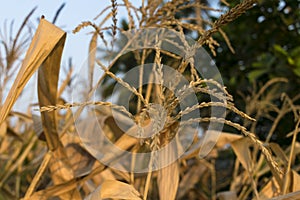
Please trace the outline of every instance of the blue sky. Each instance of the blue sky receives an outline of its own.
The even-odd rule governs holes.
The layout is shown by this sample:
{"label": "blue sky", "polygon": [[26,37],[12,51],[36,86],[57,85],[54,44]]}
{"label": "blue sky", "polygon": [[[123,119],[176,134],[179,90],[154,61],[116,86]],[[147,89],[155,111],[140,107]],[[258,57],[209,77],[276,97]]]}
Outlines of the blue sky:
{"label": "blue sky", "polygon": [[10,0],[1,3],[0,10],[0,28],[3,28],[4,22],[6,19],[9,23],[13,20],[15,21],[14,30],[18,30],[25,16],[36,6],[38,6],[31,19],[32,23],[37,26],[37,19],[42,15],[51,22],[58,8],[65,2],[66,4],[59,16],[56,25],[58,26],[68,33],[63,56],[63,62],[66,63],[69,57],[73,57],[72,58],[75,64],[78,63],[78,65],[84,61],[87,55],[88,49],[88,44],[91,36],[86,34],[92,29],[87,30],[75,35],[71,32],[77,25],[83,21],[91,20],[101,12],[106,6],[110,5],[110,0],[90,0],[86,1],[80,0],[65,1],[61,0],[55,0],[51,1],[47,0]]}
{"label": "blue sky", "polygon": [[[72,57],[74,63],[79,65],[83,63],[87,56],[88,48],[88,44],[91,36],[86,34],[92,29],[89,29],[78,34],[74,35],[72,31],[77,25],[83,21],[92,20],[105,8],[111,4],[111,0],[86,0],[88,1],[80,0],[7,0],[0,0],[1,4],[0,9],[0,29],[2,29],[5,19],[9,22],[15,20],[14,30],[17,30],[27,14],[37,5],[37,9],[31,19],[32,23],[37,26],[37,20],[42,14],[51,22],[58,8],[65,2],[66,4],[59,16],[56,25],[58,26],[68,33],[63,56],[63,62],[67,63],[68,58]],[[122,16],[127,16],[125,9],[118,9],[118,19],[122,18]],[[130,0],[137,8],[141,2],[140,0]],[[209,3],[215,4],[216,0]]]}

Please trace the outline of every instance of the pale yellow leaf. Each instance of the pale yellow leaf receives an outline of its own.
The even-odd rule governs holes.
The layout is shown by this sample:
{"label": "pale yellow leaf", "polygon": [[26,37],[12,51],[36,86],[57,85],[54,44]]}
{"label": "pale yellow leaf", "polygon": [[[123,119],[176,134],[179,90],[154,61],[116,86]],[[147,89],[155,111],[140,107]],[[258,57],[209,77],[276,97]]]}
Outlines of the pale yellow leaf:
{"label": "pale yellow leaf", "polygon": [[286,164],[287,166],[288,160],[288,159],[286,155],[279,145],[276,143],[270,143],[269,145],[271,149],[276,155],[278,157],[282,160],[283,164]]}
{"label": "pale yellow leaf", "polygon": [[[44,60],[41,66],[38,71],[38,92],[39,106],[41,107],[49,105],[57,105],[57,90],[61,58],[64,46],[66,34],[61,30],[52,24],[43,19],[42,18],[41,23],[45,23],[44,29],[45,33],[43,34],[51,34],[55,35],[60,36],[54,47],[52,49],[48,49],[47,46],[41,46],[40,52],[45,49],[50,51],[50,53]],[[56,114],[55,110],[50,112],[45,112],[41,113],[42,121],[44,129],[44,135],[45,133],[47,143],[50,150],[53,150],[57,148],[59,143],[59,137],[57,129]]]}
{"label": "pale yellow leaf", "polygon": [[86,196],[85,200],[99,200],[107,198],[118,199],[123,199],[140,200],[142,199],[140,194],[133,186],[126,183],[114,180],[108,180],[104,181],[102,185],[101,185],[93,192],[87,197]]}
{"label": "pale yellow leaf", "polygon": [[92,89],[93,85],[93,81],[94,71],[95,61],[97,48],[97,44],[98,32],[94,32],[94,33],[90,42],[89,47],[89,51],[88,60],[89,70],[88,75],[90,84],[89,86],[90,88],[88,89]]}
{"label": "pale yellow leaf", "polygon": [[272,198],[273,199],[268,199],[271,200],[296,200],[300,199],[300,191],[298,191],[284,195]]}
{"label": "pale yellow leaf", "polygon": [[253,171],[252,170],[251,162],[252,163],[253,163],[252,160],[249,148],[250,143],[251,144],[248,139],[249,138],[244,138],[237,140],[231,143],[231,145],[237,157],[237,158],[241,163],[244,168],[249,172]]}
{"label": "pale yellow leaf", "polygon": [[50,23],[44,19],[41,19],[40,23],[30,45],[28,50],[22,63],[22,65],[12,86],[4,103],[0,111],[0,125],[5,120],[12,107],[23,89],[27,83],[34,73],[51,53],[55,47],[61,40],[65,41],[65,34],[62,30]]}
{"label": "pale yellow leaf", "polygon": [[258,194],[256,183],[254,179],[253,178],[253,162],[250,151],[250,147],[251,143],[247,137],[244,137],[231,143],[231,145],[238,159],[242,165],[246,170],[248,174],[250,181],[251,181],[252,189],[254,192],[256,198],[259,198],[259,192]]}
{"label": "pale yellow leaf", "polygon": [[217,141],[216,147],[218,148],[222,148],[223,147],[227,144],[230,144],[235,141],[239,139],[243,138],[243,136],[236,134],[229,133],[225,132],[222,132],[219,137]]}
{"label": "pale yellow leaf", "polygon": [[[160,200],[171,200],[175,199],[179,183],[179,169],[178,162],[176,161],[166,167],[163,168],[158,171],[157,184],[158,184],[159,194]],[[169,158],[164,158],[167,159]]]}
{"label": "pale yellow leaf", "polygon": [[218,199],[221,200],[237,200],[237,197],[236,192],[232,191],[224,191],[226,192],[221,192],[217,194]]}
{"label": "pale yellow leaf", "polygon": [[300,177],[298,173],[296,171],[292,170],[291,172],[292,180],[290,187],[290,192],[292,192],[299,191],[300,189]]}
{"label": "pale yellow leaf", "polygon": [[[58,97],[57,96],[59,75],[61,58],[66,37],[66,33],[54,25],[42,18],[36,33],[37,37],[34,37],[33,41],[37,41],[34,47],[35,53],[30,55],[38,60],[41,59],[41,65],[38,71],[38,92],[39,106],[41,107],[49,105],[56,105]],[[60,140],[57,126],[56,111],[52,111],[50,112],[42,112],[41,115],[43,130],[46,140],[49,149],[53,151],[53,155],[49,163],[49,167],[51,172],[51,176],[55,185],[60,184],[65,182],[74,178],[74,174],[69,162],[67,155]],[[72,190],[60,195],[60,198],[65,199],[81,199],[81,194],[76,190]]]}
{"label": "pale yellow leaf", "polygon": [[269,199],[280,194],[281,190],[280,191],[280,187],[275,178],[273,177],[261,190],[259,194],[259,195],[261,199]]}
{"label": "pale yellow leaf", "polygon": [[205,134],[210,134],[208,137],[204,138],[200,138],[200,140],[195,144],[186,152],[184,153],[183,158],[186,159],[193,157],[197,155],[201,157],[205,157],[214,147],[217,148],[222,148],[227,144],[229,144],[238,139],[242,138],[242,136],[240,135],[224,132],[219,132],[212,130],[205,132]]}

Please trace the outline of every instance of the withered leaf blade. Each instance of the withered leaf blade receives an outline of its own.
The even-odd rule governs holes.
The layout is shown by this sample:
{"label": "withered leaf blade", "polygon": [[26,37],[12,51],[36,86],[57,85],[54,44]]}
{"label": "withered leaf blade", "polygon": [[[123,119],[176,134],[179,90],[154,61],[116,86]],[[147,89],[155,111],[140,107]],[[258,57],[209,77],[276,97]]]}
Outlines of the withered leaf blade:
{"label": "withered leaf blade", "polygon": [[[38,71],[38,93],[39,105],[40,107],[50,105],[56,105],[57,101],[57,90],[61,58],[65,41],[66,36],[65,32],[64,32],[52,24],[42,19],[41,23],[45,22],[45,30],[48,30],[48,34],[58,35],[62,36],[56,41],[56,44],[52,47],[52,51],[50,53],[46,58],[42,64]],[[50,112],[45,112],[41,113],[42,120],[47,143],[50,150],[53,150],[57,148],[59,139],[56,122],[56,114],[55,110]]]}
{"label": "withered leaf blade", "polygon": [[9,113],[21,92],[27,83],[34,73],[41,65],[51,53],[55,47],[60,41],[64,41],[66,36],[65,32],[50,23],[44,19],[41,19],[40,23],[30,45],[27,51],[21,67],[14,82],[2,107],[0,111],[0,125],[4,121]]}
{"label": "withered leaf blade", "polygon": [[179,183],[179,166],[178,161],[172,162],[172,164],[171,161],[173,160],[178,156],[177,151],[177,145],[175,144],[168,144],[172,147],[171,150],[166,151],[162,151],[161,154],[159,158],[161,162],[167,163],[171,163],[171,164],[167,165],[168,166],[164,167],[158,171],[157,183],[159,192],[159,196],[161,200],[174,200],[176,197],[178,187]]}
{"label": "withered leaf blade", "polygon": [[97,40],[98,34],[96,31],[93,35],[89,45],[89,54],[88,58],[89,72],[88,74],[90,83],[89,88],[91,90],[93,86],[93,81],[94,71],[95,63],[97,48]]}
{"label": "withered leaf blade", "polygon": [[[41,107],[49,105],[57,105],[58,96],[58,82],[60,67],[61,58],[63,50],[66,37],[66,33],[57,27],[43,19],[42,18],[41,23],[44,23],[44,34],[50,34],[57,39],[49,42],[54,44],[49,49],[47,45],[41,48],[51,51],[43,61],[41,66],[38,71],[38,92],[39,106]],[[49,163],[49,167],[51,172],[51,176],[54,184],[57,185],[70,180],[74,179],[74,173],[71,167],[69,160],[59,136],[57,121],[56,111],[49,112],[42,112],[41,115],[44,133],[48,147],[49,149],[53,151],[53,156]],[[80,193],[75,189],[59,196],[62,199],[81,199]]]}
{"label": "withered leaf blade", "polygon": [[104,181],[102,185],[101,185],[92,193],[87,197],[86,196],[85,200],[98,200],[110,198],[115,199],[123,199],[140,200],[142,199],[140,193],[131,185],[119,181],[113,180],[108,180]]}

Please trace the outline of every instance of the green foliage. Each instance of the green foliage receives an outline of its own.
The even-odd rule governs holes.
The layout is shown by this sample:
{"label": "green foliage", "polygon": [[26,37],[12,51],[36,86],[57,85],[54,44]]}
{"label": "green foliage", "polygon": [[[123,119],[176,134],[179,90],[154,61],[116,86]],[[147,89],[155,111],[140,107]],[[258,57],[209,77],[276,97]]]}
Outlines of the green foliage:
{"label": "green foliage", "polygon": [[[228,36],[235,50],[235,55],[231,54],[224,40],[218,49],[219,53],[215,58],[221,72],[226,85],[228,85],[232,93],[236,96],[236,91],[240,90],[247,93],[251,84],[255,82],[265,82],[270,79],[276,77],[285,77],[289,79],[291,83],[288,87],[288,93],[293,96],[299,93],[299,88],[295,86],[300,84],[299,74],[300,70],[299,63],[300,52],[299,48],[300,44],[300,25],[299,21],[300,17],[300,2],[293,0],[276,0],[272,1],[261,1],[252,9],[232,23],[228,24],[224,29]],[[231,3],[236,4],[238,0]],[[220,41],[222,40],[220,35]]]}
{"label": "green foliage", "polygon": [[[224,29],[235,50],[234,56],[230,51],[220,34],[217,39],[220,43],[217,56],[215,58],[218,67],[221,72],[223,79],[233,97],[238,108],[246,110],[245,97],[252,98],[253,91],[255,91],[254,85],[263,85],[272,78],[281,77],[287,78],[289,82],[284,84],[275,91],[278,97],[273,99],[273,103],[279,107],[283,106],[279,96],[283,92],[292,98],[300,93],[300,19],[300,1],[296,0],[278,0],[266,1],[262,0],[253,8],[232,23],[228,24]],[[288,142],[285,137],[287,131],[293,129],[294,125],[291,122],[292,118],[285,117],[277,128],[273,138],[278,143]],[[270,130],[272,125],[267,122],[266,118],[261,118],[255,131],[258,135],[262,130]],[[270,112],[270,116],[275,117],[274,113]],[[231,1],[233,5],[239,1]],[[253,99],[252,103],[257,104]],[[264,135],[260,135],[263,140]]]}

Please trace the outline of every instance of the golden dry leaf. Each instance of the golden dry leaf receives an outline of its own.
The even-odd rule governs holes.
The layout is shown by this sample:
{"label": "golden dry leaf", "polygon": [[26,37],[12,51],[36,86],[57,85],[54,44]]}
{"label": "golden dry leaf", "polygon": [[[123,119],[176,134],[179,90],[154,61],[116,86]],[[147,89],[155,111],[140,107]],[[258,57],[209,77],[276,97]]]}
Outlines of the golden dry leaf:
{"label": "golden dry leaf", "polygon": [[[97,185],[101,185],[104,181],[109,180],[116,180],[116,178],[111,169],[109,168],[107,168],[100,173],[96,175],[92,178],[94,184]],[[97,167],[101,164],[98,162],[96,162],[94,166],[95,169]]]}
{"label": "golden dry leaf", "polygon": [[230,144],[235,141],[244,137],[241,135],[234,134],[225,132],[222,132],[219,137],[217,141],[216,147],[218,148],[222,148],[223,147],[227,144]]}
{"label": "golden dry leaf", "polygon": [[300,191],[298,191],[296,192],[290,193],[285,195],[279,196],[268,200],[296,200],[300,199]]}
{"label": "golden dry leaf", "polygon": [[[47,35],[52,35],[52,37],[57,37],[55,44],[52,48],[48,48],[47,44],[51,42],[50,38],[46,45],[40,46],[41,44],[37,41],[37,48],[41,51],[37,53],[43,53],[43,51],[48,51],[50,52],[44,60],[41,66],[38,71],[38,92],[39,106],[41,107],[49,105],[56,105],[57,103],[58,83],[60,67],[61,58],[64,46],[66,35],[66,33],[57,27],[50,23],[44,19],[41,19],[41,22],[38,28],[37,33],[40,29],[41,38],[37,38],[38,40],[43,39],[42,36]],[[57,118],[56,111],[51,111],[49,112],[42,112],[41,115],[44,133],[48,147],[49,149],[53,151],[53,156],[49,164],[52,179],[55,185],[63,183],[74,178],[74,174],[70,164],[69,159],[61,142],[59,136],[57,124]],[[61,199],[81,199],[80,193],[75,189],[60,195]]]}
{"label": "golden dry leaf", "polygon": [[277,157],[281,159],[283,164],[287,165],[288,161],[288,158],[280,146],[276,143],[270,143],[269,145],[271,149],[275,154]]}
{"label": "golden dry leaf", "polygon": [[237,197],[236,192],[232,191],[224,191],[226,192],[221,192],[217,194],[218,199],[221,200],[237,200]]}
{"label": "golden dry leaf", "polygon": [[65,38],[65,32],[64,32],[44,19],[41,19],[40,23],[30,45],[30,46],[22,63],[22,65],[13,84],[3,105],[0,111],[0,125],[5,120],[12,107],[26,84],[34,73],[42,64],[56,47],[58,43],[64,42]]}
{"label": "golden dry leaf", "polygon": [[105,181],[104,181],[102,185],[101,185],[92,193],[87,197],[86,196],[85,200],[99,200],[108,198],[115,199],[125,199],[136,200],[140,200],[142,199],[140,194],[133,186],[126,183],[114,180],[107,180]]}
{"label": "golden dry leaf", "polygon": [[90,83],[89,87],[91,87],[88,89],[92,89],[93,85],[94,68],[95,64],[96,55],[97,49],[97,44],[98,32],[95,31],[90,42],[89,47],[88,63],[89,67],[89,71],[88,75]]}
{"label": "golden dry leaf", "polygon": [[[49,166],[51,172],[51,176],[54,184],[57,185],[64,183],[67,181],[71,180],[75,177],[72,167],[71,169],[71,164],[69,163],[69,159],[66,155],[65,149],[62,147],[58,147],[53,153],[53,155],[50,161]],[[77,189],[73,189],[60,195],[61,200],[62,199],[81,199],[81,195]]]}
{"label": "golden dry leaf", "polygon": [[[42,33],[46,35],[49,34],[58,37],[54,47],[48,49],[47,46],[40,46],[40,51],[47,50],[51,52],[45,59],[38,71],[38,92],[39,106],[41,107],[49,105],[56,105],[57,101],[57,88],[59,75],[61,56],[63,51],[66,33],[57,27],[43,19],[41,19],[40,28]],[[57,148],[59,143],[59,136],[57,131],[56,114],[55,110],[50,112],[45,112],[41,113],[42,120],[47,143],[50,150],[53,150]],[[37,31],[38,33],[39,27]]]}
{"label": "golden dry leaf", "polygon": [[241,163],[244,168],[249,172],[253,171],[252,170],[252,163],[253,163],[250,152],[249,148],[251,143],[249,142],[248,138],[244,138],[237,140],[231,143],[231,145],[237,157],[237,158]]}
{"label": "golden dry leaf", "polygon": [[254,162],[251,156],[250,149],[250,147],[251,143],[249,138],[243,137],[245,138],[238,139],[231,143],[231,145],[237,157],[237,158],[245,169],[246,169],[248,175],[251,181],[252,188],[257,199],[258,197],[259,199],[259,192],[258,194],[256,183],[252,176],[253,172]]}
{"label": "golden dry leaf", "polygon": [[202,163],[201,159],[196,165],[192,165],[187,172],[181,179],[178,190],[177,198],[180,199],[191,189],[193,188],[195,184],[197,184],[202,176],[208,171],[208,167]]}
{"label": "golden dry leaf", "polygon": [[0,139],[5,137],[7,130],[7,123],[6,122],[2,122],[4,123],[0,124]]}
{"label": "golden dry leaf", "polygon": [[[221,133],[214,130],[210,130],[206,132],[206,134],[210,134],[209,137],[204,138],[200,138],[196,145],[195,143],[192,148],[191,148],[186,152],[184,154],[183,158],[186,159],[197,156],[197,155],[201,157],[205,157],[212,148],[212,147],[217,148],[222,148],[227,144],[229,144],[237,140],[242,138],[243,136],[235,134],[225,132],[221,132]],[[217,140],[216,138],[217,136]]]}
{"label": "golden dry leaf", "polygon": [[282,188],[282,193],[285,194],[288,192],[295,192],[300,190],[300,177],[298,173],[294,170],[289,170],[285,175],[284,180],[284,184]]}
{"label": "golden dry leaf", "polygon": [[[179,169],[178,162],[176,161],[166,167],[163,168],[158,171],[157,184],[158,184],[159,194],[160,200],[171,200],[175,199],[179,183]],[[163,158],[166,162],[170,158],[172,154],[174,155],[176,151],[175,149],[174,151],[167,153],[167,152],[160,156],[162,160]]]}
{"label": "golden dry leaf", "polygon": [[288,191],[291,192],[295,192],[300,190],[300,177],[299,175],[296,171],[292,170],[290,172],[290,176],[291,178],[290,179]]}
{"label": "golden dry leaf", "polygon": [[280,193],[280,187],[275,178],[273,177],[263,188],[260,192],[259,195],[261,199],[269,199],[275,196],[278,196]]}
{"label": "golden dry leaf", "polygon": [[74,172],[75,177],[77,177],[85,175],[90,173],[94,164],[95,160],[95,158],[93,157],[84,149],[78,144],[74,143],[70,143],[65,147],[65,151],[66,151],[68,157],[71,158],[69,162],[71,167]]}

